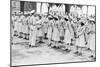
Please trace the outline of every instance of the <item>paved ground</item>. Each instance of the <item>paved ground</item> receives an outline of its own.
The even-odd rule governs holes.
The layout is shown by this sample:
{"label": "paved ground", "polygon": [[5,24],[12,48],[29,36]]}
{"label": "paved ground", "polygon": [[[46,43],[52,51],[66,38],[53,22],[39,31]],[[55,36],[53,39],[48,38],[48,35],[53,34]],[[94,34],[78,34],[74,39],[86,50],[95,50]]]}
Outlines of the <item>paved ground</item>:
{"label": "paved ground", "polygon": [[50,47],[46,46],[46,44],[42,44],[45,45],[40,47],[27,48],[23,45],[19,44],[15,45],[12,45],[12,65],[23,65],[38,64],[53,63],[69,62],[73,62],[86,61],[95,61],[90,58],[88,58],[88,55],[91,55],[91,52],[83,51],[83,55],[82,56],[78,56],[73,53],[73,51],[69,52],[66,52],[54,49]]}
{"label": "paved ground", "polygon": [[25,45],[29,45],[28,44],[29,41],[24,39],[20,39],[16,37],[15,38],[14,36],[12,41],[14,45],[12,45],[12,64],[13,66],[18,65],[24,65],[39,64],[54,63],[70,62],[74,62],[85,61],[94,61],[94,58],[88,57],[95,54],[93,51],[87,51],[86,49],[82,49],[82,54],[83,55],[79,56],[76,54],[74,54],[74,53],[76,49],[75,48],[77,47],[73,46],[70,46],[71,50],[70,52],[67,52],[60,49],[55,49],[50,47],[52,46],[47,46],[47,44],[45,44],[49,42],[45,41],[46,43],[40,45],[43,45],[39,47],[35,47],[29,48]]}

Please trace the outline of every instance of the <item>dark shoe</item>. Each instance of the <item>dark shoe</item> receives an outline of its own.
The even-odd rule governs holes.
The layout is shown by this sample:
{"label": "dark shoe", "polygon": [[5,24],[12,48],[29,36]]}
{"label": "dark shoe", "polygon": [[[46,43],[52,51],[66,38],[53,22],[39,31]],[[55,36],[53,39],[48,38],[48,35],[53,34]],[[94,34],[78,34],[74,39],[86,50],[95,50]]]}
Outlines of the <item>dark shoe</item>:
{"label": "dark shoe", "polygon": [[13,36],[17,36],[15,33]]}
{"label": "dark shoe", "polygon": [[82,53],[77,54],[80,56],[82,56]]}
{"label": "dark shoe", "polygon": [[73,54],[78,54],[80,52],[77,51]]}
{"label": "dark shoe", "polygon": [[38,43],[45,43],[43,41],[39,41]]}
{"label": "dark shoe", "polygon": [[89,51],[92,49],[88,48],[86,49]]}
{"label": "dark shoe", "polygon": [[64,51],[68,52],[72,51],[70,49],[65,49]]}
{"label": "dark shoe", "polygon": [[70,43],[70,46],[74,46],[74,44],[72,43]]}

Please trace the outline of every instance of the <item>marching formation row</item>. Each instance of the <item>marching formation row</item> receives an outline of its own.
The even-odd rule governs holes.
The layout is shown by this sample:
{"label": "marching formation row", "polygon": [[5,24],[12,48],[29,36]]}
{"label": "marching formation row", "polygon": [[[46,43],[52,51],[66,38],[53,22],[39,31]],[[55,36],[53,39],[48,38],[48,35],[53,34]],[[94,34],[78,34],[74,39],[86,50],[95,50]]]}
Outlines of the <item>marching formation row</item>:
{"label": "marching formation row", "polygon": [[17,14],[12,15],[12,28],[14,32],[11,33],[13,34],[12,37],[16,36],[14,37],[22,38],[26,40],[29,40],[31,46],[36,46],[36,41],[41,41],[41,42],[45,39],[47,39],[49,41],[49,45],[53,40],[53,42],[58,43],[65,43],[67,45],[69,44],[78,46],[79,47],[85,47],[92,50],[95,50],[95,20],[90,20],[89,18],[83,17],[79,18],[75,17],[70,14],[60,15],[49,15],[37,14],[33,13],[35,14],[25,15],[24,14],[16,15]]}

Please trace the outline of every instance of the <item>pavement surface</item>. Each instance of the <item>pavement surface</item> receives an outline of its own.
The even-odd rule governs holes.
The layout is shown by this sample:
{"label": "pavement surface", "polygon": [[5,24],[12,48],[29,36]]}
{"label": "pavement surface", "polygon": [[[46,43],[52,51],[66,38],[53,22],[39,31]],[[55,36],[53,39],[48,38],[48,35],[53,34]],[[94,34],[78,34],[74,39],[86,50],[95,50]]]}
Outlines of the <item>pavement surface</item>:
{"label": "pavement surface", "polygon": [[12,60],[12,66],[21,65],[25,65],[40,64],[55,63],[71,62],[75,62],[88,61],[95,61],[91,58],[88,57],[93,54],[93,53],[83,50],[83,55],[81,56],[76,55],[72,52],[74,51],[69,52],[65,52],[60,50],[51,48],[51,47],[46,46],[46,44],[41,44],[44,45],[40,47],[36,47],[28,48],[24,46],[26,45],[21,44],[23,45],[20,44],[16,44],[18,45],[12,45],[12,58],[11,56]]}

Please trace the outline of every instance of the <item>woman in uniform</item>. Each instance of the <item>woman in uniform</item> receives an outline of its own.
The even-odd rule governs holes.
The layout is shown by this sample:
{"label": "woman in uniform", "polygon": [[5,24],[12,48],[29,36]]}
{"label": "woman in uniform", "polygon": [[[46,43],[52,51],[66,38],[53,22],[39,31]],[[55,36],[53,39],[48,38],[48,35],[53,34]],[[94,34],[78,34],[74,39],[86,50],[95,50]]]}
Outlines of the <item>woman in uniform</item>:
{"label": "woman in uniform", "polygon": [[91,50],[95,51],[95,25],[94,21],[90,21],[88,27],[89,28],[88,35],[88,42],[87,47]]}
{"label": "woman in uniform", "polygon": [[16,16],[16,12],[12,18],[13,25],[14,29],[14,36],[18,36],[18,16]]}
{"label": "woman in uniform", "polygon": [[40,16],[37,22],[37,30],[38,34],[37,32],[38,43],[43,43],[43,35],[44,37],[43,32],[43,27],[42,22],[43,22]]}
{"label": "woman in uniform", "polygon": [[60,23],[59,26],[59,30],[60,38],[60,42],[63,43],[64,37],[64,23],[63,25],[64,19],[62,17],[59,22]]}
{"label": "woman in uniform", "polygon": [[19,17],[19,21],[18,26],[19,24],[18,28],[19,32],[19,38],[23,38],[24,36],[24,32],[23,34],[24,30],[24,24],[25,16],[22,14],[20,14]]}
{"label": "woman in uniform", "polygon": [[75,52],[79,54],[77,55],[82,55],[82,48],[85,47],[85,42],[86,44],[85,39],[85,35],[84,37],[85,31],[85,26],[86,28],[85,23],[85,21],[84,20],[80,20],[79,23],[79,25],[76,33],[77,35],[76,44],[77,48],[77,52]]}
{"label": "woman in uniform", "polygon": [[24,37],[25,35],[24,39],[26,40],[30,39],[28,37],[29,30],[28,32],[28,24],[29,16],[26,16],[25,19],[24,30]]}
{"label": "woman in uniform", "polygon": [[52,21],[51,19],[48,23],[48,28],[47,37],[50,45],[51,42],[52,36],[52,23],[51,25]]}
{"label": "woman in uniform", "polygon": [[64,42],[66,44],[66,48],[69,49],[70,49],[71,40],[72,36],[71,35],[70,22],[67,20],[69,19],[67,19],[64,25],[65,29]]}
{"label": "woman in uniform", "polygon": [[54,20],[53,30],[52,39],[55,43],[55,46],[59,46],[57,45],[60,40],[58,27],[57,21]]}
{"label": "woman in uniform", "polygon": [[32,14],[29,21],[30,23],[29,22],[30,26],[29,25],[30,29],[30,32],[29,30],[30,34],[30,39],[29,37],[30,41],[30,45],[28,45],[32,47],[36,46],[36,41],[37,31],[37,27],[35,23],[36,23],[36,16],[35,18]]}

